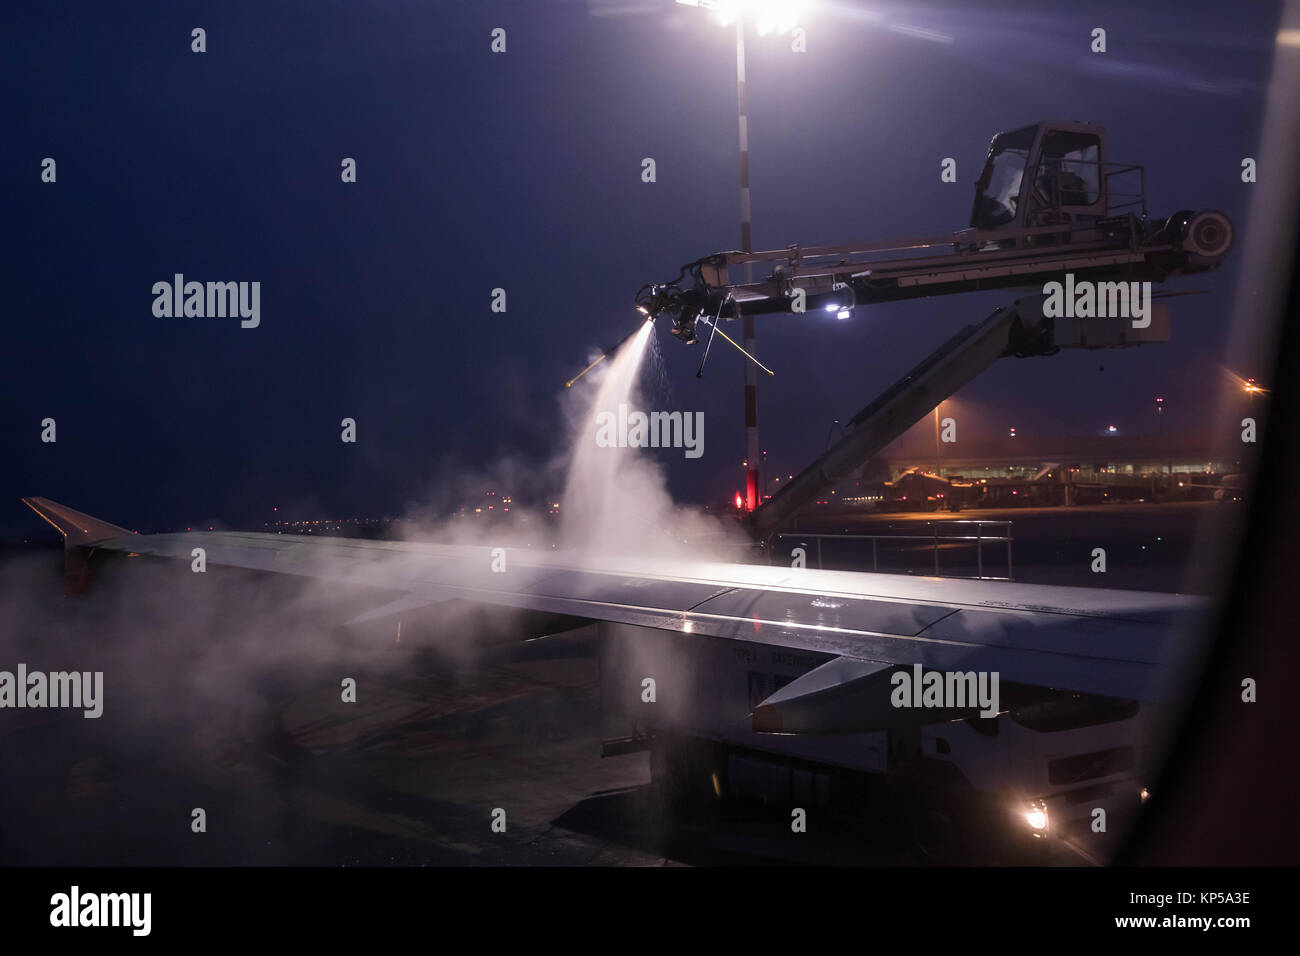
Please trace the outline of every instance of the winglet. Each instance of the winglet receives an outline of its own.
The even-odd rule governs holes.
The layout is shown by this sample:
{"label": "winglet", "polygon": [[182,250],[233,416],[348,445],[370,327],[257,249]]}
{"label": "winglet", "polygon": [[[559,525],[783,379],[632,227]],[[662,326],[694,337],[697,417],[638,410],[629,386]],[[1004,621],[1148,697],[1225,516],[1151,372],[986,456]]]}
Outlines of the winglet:
{"label": "winglet", "polygon": [[85,546],[107,539],[131,535],[131,531],[95,518],[44,498],[31,497],[21,499],[24,503],[55,528],[65,537],[65,547]]}

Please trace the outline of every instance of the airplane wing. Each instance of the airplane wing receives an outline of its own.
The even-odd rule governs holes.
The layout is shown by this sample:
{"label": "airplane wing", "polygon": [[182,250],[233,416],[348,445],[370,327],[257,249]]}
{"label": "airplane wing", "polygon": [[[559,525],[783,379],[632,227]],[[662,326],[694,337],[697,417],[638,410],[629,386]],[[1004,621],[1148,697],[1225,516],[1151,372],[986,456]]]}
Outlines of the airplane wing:
{"label": "airplane wing", "polygon": [[391,603],[367,612],[357,621],[453,601],[766,644],[833,655],[866,665],[841,667],[812,680],[814,693],[824,694],[826,680],[848,682],[870,677],[878,664],[914,666],[943,671],[995,671],[1005,681],[1146,701],[1169,699],[1172,690],[1163,662],[1204,623],[1209,606],[1204,599],[1160,593],[1036,585],[699,561],[598,557],[505,548],[505,570],[491,547],[235,532],[132,534],[41,498],[23,500],[65,534],[68,546],[190,560],[194,548],[204,548],[207,564],[381,588],[401,595]]}

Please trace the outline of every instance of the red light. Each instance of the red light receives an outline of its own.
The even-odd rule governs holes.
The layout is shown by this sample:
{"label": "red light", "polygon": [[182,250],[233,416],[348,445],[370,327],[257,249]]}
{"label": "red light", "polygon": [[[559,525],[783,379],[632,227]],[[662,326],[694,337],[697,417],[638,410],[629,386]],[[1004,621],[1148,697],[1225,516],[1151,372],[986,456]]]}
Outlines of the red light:
{"label": "red light", "polygon": [[738,492],[735,496],[735,505],[738,510],[741,510],[743,507],[743,499],[742,495]]}

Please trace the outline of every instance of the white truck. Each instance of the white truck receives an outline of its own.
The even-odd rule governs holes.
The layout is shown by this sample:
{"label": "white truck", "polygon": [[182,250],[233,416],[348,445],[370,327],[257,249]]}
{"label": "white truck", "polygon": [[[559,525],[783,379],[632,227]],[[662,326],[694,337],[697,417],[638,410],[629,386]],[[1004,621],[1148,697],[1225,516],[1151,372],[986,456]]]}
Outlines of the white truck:
{"label": "white truck", "polygon": [[652,781],[674,814],[744,801],[813,812],[882,814],[883,827],[901,826],[916,854],[927,861],[1046,860],[1064,843],[1094,860],[1108,840],[1097,831],[1098,810],[1105,811],[1106,832],[1114,835],[1143,800],[1150,707],[1131,700],[1002,683],[997,717],[972,715],[863,732],[781,733],[754,729],[763,702],[836,656],[757,642],[717,639],[646,627],[605,623],[601,627],[601,697],[606,713],[631,724],[627,740],[649,747]]}

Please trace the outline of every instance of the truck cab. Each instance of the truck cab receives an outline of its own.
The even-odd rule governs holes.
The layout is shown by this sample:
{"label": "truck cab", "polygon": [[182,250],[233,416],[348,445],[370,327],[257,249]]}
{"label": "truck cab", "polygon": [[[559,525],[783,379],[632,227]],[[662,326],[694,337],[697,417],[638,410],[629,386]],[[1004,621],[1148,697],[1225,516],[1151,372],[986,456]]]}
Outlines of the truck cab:
{"label": "truck cab", "polygon": [[1151,763],[1150,747],[1160,724],[1153,712],[1136,701],[1009,684],[1003,686],[1005,711],[993,720],[959,720],[922,728],[921,752],[925,761],[951,765],[977,794],[999,794],[1007,807],[1031,822],[1032,836],[1056,843],[1067,840],[1073,849],[1100,861],[1112,854],[1142,803]]}

